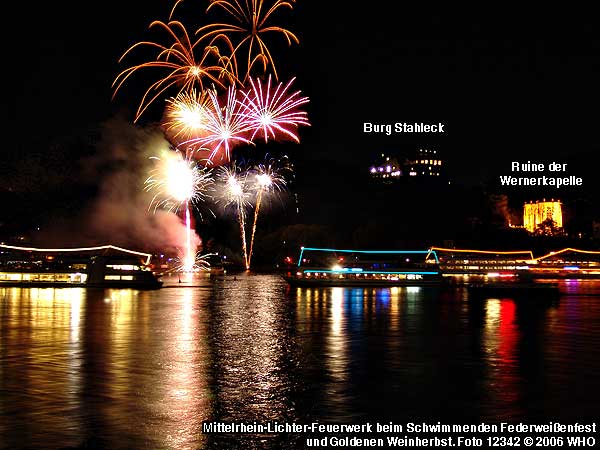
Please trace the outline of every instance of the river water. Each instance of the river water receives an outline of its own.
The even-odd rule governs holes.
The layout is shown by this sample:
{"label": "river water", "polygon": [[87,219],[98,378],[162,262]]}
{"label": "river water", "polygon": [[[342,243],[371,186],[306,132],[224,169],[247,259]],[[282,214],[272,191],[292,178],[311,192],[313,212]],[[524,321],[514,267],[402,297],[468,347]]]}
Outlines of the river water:
{"label": "river water", "polygon": [[223,277],[166,280],[166,285],[158,291],[0,288],[0,449],[122,449],[303,448],[307,434],[204,434],[203,421],[235,422],[322,423],[494,423],[592,422],[598,419],[600,400],[600,282],[561,281],[562,296],[558,302],[514,300],[507,298],[472,299],[464,289],[396,288],[291,288],[276,275],[227,275]]}

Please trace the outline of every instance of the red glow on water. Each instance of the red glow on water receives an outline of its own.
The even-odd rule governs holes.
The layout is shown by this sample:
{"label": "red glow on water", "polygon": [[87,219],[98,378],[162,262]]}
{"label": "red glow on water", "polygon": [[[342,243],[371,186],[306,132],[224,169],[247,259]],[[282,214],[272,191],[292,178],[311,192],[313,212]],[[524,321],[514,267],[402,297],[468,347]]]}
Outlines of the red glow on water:
{"label": "red glow on water", "polygon": [[510,362],[516,360],[516,348],[518,340],[518,332],[515,321],[516,315],[516,305],[514,301],[505,300],[500,303],[500,314],[499,335],[500,341],[498,349],[498,354],[502,362]]}

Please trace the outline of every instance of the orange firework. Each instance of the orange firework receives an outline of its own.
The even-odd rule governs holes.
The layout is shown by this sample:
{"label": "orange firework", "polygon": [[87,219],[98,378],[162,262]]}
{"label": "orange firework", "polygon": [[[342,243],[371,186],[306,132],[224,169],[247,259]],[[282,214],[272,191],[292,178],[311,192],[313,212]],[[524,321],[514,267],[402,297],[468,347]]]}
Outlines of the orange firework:
{"label": "orange firework", "polygon": [[[262,64],[263,74],[270,65],[277,80],[278,78],[275,63],[269,49],[262,36],[268,33],[274,33],[283,34],[289,46],[292,42],[299,43],[299,39],[290,31],[279,26],[267,25],[271,17],[277,10],[284,8],[292,9],[295,0],[286,1],[280,0],[273,0],[271,6],[267,6],[263,0],[212,0],[206,11],[218,6],[234,19],[233,24],[220,23],[210,24],[198,29],[197,34],[201,34],[201,39],[212,37],[212,43],[219,39],[226,40],[232,49],[229,61],[232,65],[234,73],[238,78],[237,61],[237,54],[247,49],[246,73],[243,82],[248,78],[253,67],[257,64]],[[236,35],[240,37],[232,39],[231,35]]]}
{"label": "orange firework", "polygon": [[[129,67],[118,74],[112,85],[114,89],[113,98],[121,87],[133,74],[141,69],[150,68],[157,68],[165,70],[166,74],[151,84],[144,94],[136,113],[134,121],[137,121],[150,104],[169,89],[177,86],[179,94],[197,85],[203,91],[206,80],[221,87],[225,86],[222,80],[233,81],[233,76],[227,68],[230,64],[228,58],[221,55],[218,48],[214,45],[210,45],[203,48],[199,45],[203,39],[202,37],[192,43],[185,27],[181,22],[172,20],[167,23],[160,21],[153,21],[148,28],[156,27],[167,33],[168,37],[172,41],[171,45],[164,45],[157,42],[147,41],[138,42],[128,49],[120,58],[119,63],[134,50],[140,47],[152,48],[156,53],[154,59],[146,62]],[[201,53],[199,59],[195,53]],[[213,42],[217,40],[213,38]]]}
{"label": "orange firework", "polygon": [[207,90],[197,92],[195,88],[190,90],[181,92],[174,98],[168,99],[162,124],[164,131],[171,142],[176,146],[185,141],[203,136],[208,133],[208,125],[210,110],[213,106],[211,99]]}

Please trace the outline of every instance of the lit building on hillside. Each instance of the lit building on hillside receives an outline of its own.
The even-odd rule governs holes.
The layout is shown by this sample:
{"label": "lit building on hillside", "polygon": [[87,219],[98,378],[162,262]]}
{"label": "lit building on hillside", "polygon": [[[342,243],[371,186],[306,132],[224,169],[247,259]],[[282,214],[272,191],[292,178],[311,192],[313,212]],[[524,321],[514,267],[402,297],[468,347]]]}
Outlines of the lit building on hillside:
{"label": "lit building on hillside", "polygon": [[407,177],[439,177],[441,172],[442,162],[436,150],[420,149],[411,156],[399,163],[400,159],[392,156],[387,156],[381,153],[381,161],[377,164],[371,166],[369,170],[372,178],[383,180],[385,182],[389,182]]}
{"label": "lit building on hillside", "polygon": [[386,182],[392,181],[392,180],[401,176],[402,172],[398,161],[395,157],[387,156],[381,153],[381,163],[370,168],[370,173],[373,178],[380,179]]}
{"label": "lit building on hillside", "polygon": [[405,165],[408,176],[439,176],[442,163],[442,161],[437,154],[436,150],[419,149],[414,158],[406,160]]}
{"label": "lit building on hillside", "polygon": [[562,209],[561,202],[553,200],[547,201],[542,201],[530,202],[524,204],[523,223],[524,227],[531,233],[538,234],[556,234],[561,233],[563,228]]}

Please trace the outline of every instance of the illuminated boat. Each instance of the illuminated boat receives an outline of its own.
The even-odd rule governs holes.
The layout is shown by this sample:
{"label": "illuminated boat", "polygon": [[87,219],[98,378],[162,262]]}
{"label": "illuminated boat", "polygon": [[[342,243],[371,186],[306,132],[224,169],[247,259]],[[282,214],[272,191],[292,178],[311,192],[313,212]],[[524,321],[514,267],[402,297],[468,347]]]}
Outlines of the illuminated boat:
{"label": "illuminated boat", "polygon": [[159,289],[163,285],[149,268],[150,254],[138,252],[110,245],[93,247],[58,249],[23,247],[0,244],[0,286],[35,287],[89,287],[112,288]]}
{"label": "illuminated boat", "polygon": [[541,279],[600,279],[600,251],[583,250],[572,248],[564,248],[533,259],[531,262],[530,271],[532,278]]}
{"label": "illuminated boat", "polygon": [[[498,251],[467,249],[446,248],[440,247],[431,247],[430,250],[435,251],[435,257],[444,276],[458,279],[469,276],[492,278],[510,278],[527,273],[529,269],[529,265],[534,258],[532,251]],[[433,252],[428,258],[433,259]]]}
{"label": "illuminated boat", "polygon": [[296,266],[289,266],[282,276],[291,286],[436,286],[444,281],[438,266],[435,262],[435,251],[433,260],[427,257],[433,253],[429,250],[420,251],[400,250],[357,250],[302,247]]}
{"label": "illuminated boat", "polygon": [[[436,252],[436,260],[444,276],[458,279],[463,278],[467,280],[471,277],[482,277],[490,280],[494,278],[513,279],[600,279],[600,251],[567,248],[549,253],[535,258],[532,251],[503,251],[475,250],[434,247],[430,249]],[[433,254],[428,257],[433,260]]]}

